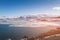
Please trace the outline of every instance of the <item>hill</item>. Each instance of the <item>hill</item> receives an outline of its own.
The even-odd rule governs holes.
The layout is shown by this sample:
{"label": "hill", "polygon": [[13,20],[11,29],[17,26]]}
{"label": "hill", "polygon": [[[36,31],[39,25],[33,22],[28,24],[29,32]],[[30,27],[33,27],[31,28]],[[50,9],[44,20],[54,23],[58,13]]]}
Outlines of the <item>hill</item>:
{"label": "hill", "polygon": [[44,40],[59,40],[60,38],[60,28],[56,28],[56,29],[51,30],[45,33],[43,33],[36,37],[37,39]]}

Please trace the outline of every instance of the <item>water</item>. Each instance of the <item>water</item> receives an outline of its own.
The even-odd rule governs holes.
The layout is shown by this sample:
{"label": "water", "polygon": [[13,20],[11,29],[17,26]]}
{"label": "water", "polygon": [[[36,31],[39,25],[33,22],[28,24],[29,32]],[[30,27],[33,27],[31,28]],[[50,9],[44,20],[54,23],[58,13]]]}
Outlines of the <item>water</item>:
{"label": "water", "polygon": [[9,38],[14,39],[12,40],[17,40],[21,38],[26,35],[29,36],[29,37],[38,35],[51,29],[52,28],[46,27],[9,27],[9,25],[4,24],[0,24],[0,40],[5,40]]}

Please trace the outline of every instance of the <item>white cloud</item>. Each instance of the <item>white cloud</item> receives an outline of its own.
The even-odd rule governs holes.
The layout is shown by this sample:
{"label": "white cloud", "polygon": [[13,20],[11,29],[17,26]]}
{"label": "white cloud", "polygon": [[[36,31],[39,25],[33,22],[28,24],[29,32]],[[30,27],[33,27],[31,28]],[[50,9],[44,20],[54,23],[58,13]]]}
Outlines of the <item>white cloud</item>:
{"label": "white cloud", "polygon": [[53,10],[57,10],[60,11],[60,7],[53,7]]}

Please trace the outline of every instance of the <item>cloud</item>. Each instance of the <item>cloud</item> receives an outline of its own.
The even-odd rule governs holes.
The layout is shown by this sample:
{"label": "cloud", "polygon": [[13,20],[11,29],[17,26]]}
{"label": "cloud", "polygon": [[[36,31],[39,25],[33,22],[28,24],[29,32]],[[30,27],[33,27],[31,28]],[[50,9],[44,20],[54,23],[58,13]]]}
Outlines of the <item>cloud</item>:
{"label": "cloud", "polygon": [[53,10],[57,10],[60,11],[60,7],[53,7]]}

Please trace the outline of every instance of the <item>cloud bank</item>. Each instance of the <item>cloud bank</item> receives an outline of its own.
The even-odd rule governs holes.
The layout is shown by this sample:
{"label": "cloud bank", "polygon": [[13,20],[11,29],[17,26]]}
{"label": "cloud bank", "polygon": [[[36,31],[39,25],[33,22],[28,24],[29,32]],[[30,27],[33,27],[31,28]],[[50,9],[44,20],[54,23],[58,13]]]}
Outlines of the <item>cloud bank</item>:
{"label": "cloud bank", "polygon": [[53,7],[53,10],[59,10],[60,12],[60,7]]}

